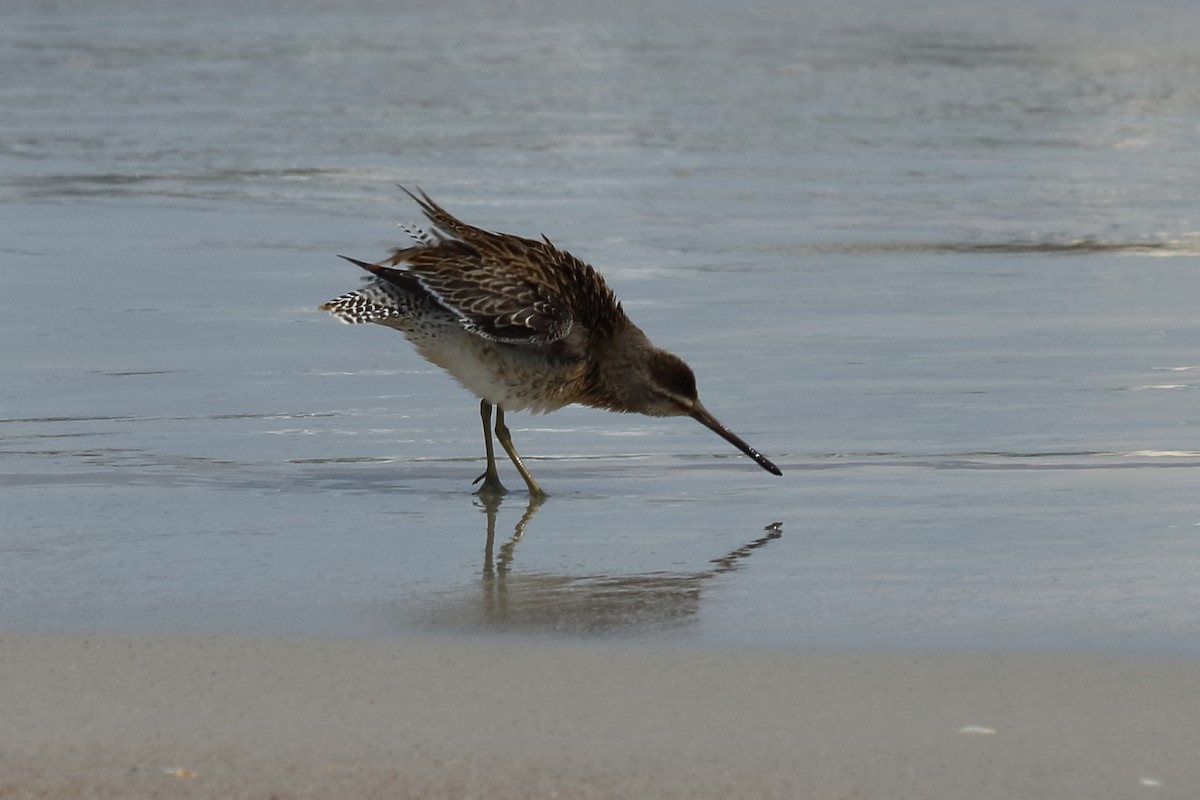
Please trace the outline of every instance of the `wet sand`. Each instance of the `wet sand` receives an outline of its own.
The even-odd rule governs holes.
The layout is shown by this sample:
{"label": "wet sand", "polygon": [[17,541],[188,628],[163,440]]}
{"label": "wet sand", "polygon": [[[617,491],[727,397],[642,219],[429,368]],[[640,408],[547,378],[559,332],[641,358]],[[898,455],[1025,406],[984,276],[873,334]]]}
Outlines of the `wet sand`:
{"label": "wet sand", "polygon": [[0,635],[0,798],[306,797],[405,798],[659,798],[800,797],[823,798],[1193,798],[1200,786],[1200,664],[1104,657],[917,653],[732,651],[675,648],[469,641],[367,641],[215,635],[21,634]]}

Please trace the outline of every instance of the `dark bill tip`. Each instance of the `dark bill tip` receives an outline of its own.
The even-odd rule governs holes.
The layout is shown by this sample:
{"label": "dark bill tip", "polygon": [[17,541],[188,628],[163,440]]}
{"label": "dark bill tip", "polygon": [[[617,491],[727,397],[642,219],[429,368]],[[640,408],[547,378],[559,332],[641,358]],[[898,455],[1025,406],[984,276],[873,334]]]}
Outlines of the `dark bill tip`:
{"label": "dark bill tip", "polygon": [[752,459],[765,470],[777,476],[782,476],[782,471],[772,462],[719,422],[701,405],[697,402],[690,412],[690,416],[713,431],[732,444]]}

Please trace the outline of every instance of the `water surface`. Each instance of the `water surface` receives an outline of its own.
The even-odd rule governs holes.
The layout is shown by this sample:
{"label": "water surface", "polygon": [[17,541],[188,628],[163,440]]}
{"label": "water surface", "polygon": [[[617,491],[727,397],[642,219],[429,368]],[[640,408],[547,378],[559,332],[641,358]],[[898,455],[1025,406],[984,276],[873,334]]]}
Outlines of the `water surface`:
{"label": "water surface", "polygon": [[[6,17],[0,59],[6,117],[0,151],[3,377],[0,387],[0,627],[11,629],[190,629],[384,636],[546,635],[764,646],[1200,652],[1200,505],[1198,272],[1200,161],[1200,19],[1187,3],[864,4],[651,4],[607,17],[567,3],[432,3],[402,10],[380,2],[188,4],[161,2],[23,4]],[[695,368],[706,406],[785,471],[775,479],[691,420],[616,416],[584,409],[509,418],[519,447],[552,497],[536,508],[518,490],[490,509],[469,493],[483,464],[476,402],[389,330],[343,327],[314,308],[359,280],[335,253],[373,259],[404,238],[395,225],[417,217],[395,182],[420,185],[455,213],[483,227],[549,237],[600,268],[641,327]]]}

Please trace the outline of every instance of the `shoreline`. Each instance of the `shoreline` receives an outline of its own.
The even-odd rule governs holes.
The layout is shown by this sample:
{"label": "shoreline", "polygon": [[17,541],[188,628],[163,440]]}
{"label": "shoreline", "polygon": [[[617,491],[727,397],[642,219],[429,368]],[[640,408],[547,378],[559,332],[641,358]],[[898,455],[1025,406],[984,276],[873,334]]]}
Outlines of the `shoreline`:
{"label": "shoreline", "polygon": [[752,651],[532,642],[313,639],[293,636],[75,633],[0,634],[0,798],[58,797],[446,797],[675,798],[758,797],[1063,798],[1194,797],[1200,785],[1200,664],[1187,661],[1064,655]]}

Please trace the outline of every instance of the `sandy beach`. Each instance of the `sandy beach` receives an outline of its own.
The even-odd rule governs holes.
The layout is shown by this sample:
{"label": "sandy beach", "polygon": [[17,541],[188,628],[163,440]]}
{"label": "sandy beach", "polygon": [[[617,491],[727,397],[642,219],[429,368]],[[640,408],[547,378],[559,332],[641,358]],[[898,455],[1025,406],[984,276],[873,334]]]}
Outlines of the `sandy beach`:
{"label": "sandy beach", "polygon": [[445,798],[685,798],[772,797],[853,798],[1193,798],[1200,785],[1200,667],[1193,663],[1075,656],[732,651],[646,647],[464,641],[352,641],[216,635],[23,634],[0,636],[0,797]]}

